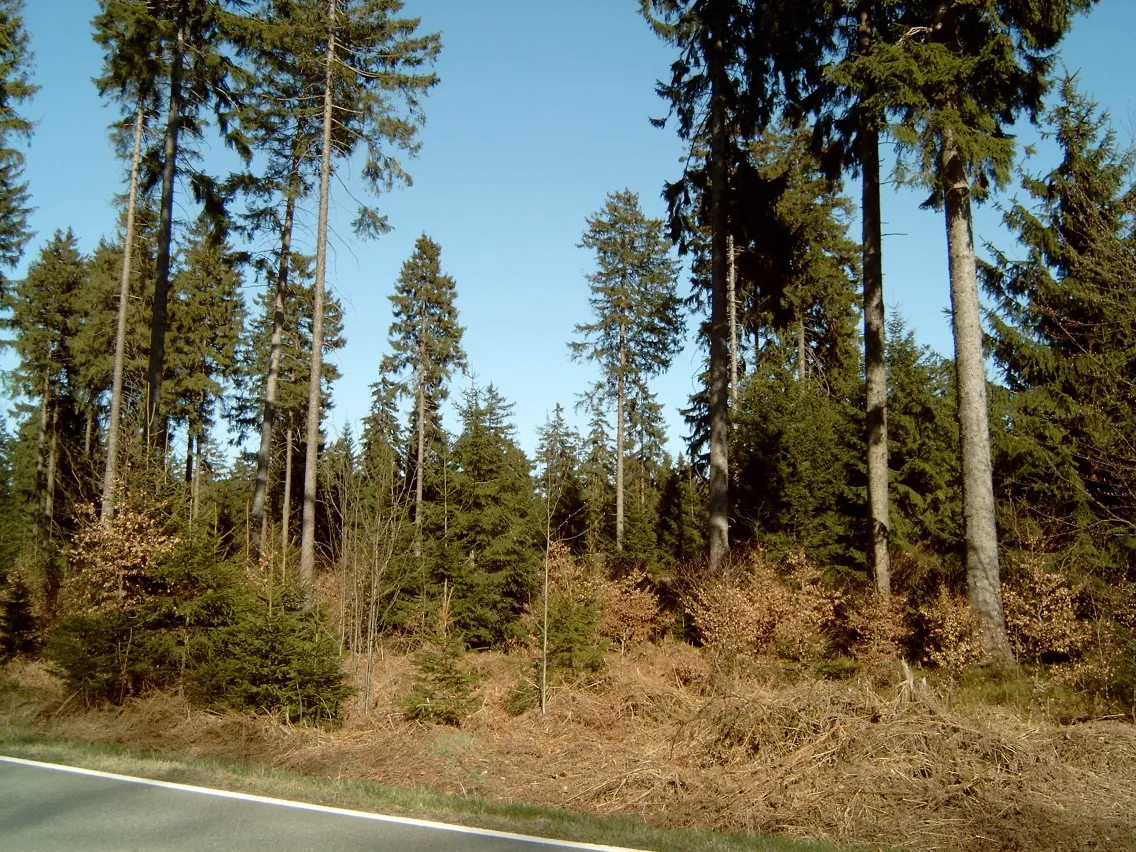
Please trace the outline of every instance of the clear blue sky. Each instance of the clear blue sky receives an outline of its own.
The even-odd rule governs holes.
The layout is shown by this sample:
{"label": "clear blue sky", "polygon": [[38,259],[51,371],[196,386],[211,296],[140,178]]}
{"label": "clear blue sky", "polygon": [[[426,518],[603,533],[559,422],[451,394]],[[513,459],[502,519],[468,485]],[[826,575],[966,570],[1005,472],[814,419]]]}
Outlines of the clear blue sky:
{"label": "clear blue sky", "polygon": [[[419,234],[427,233],[442,245],[442,267],[455,278],[470,369],[516,404],[516,425],[523,447],[533,449],[536,429],[558,402],[571,412],[575,397],[595,378],[591,366],[570,363],[566,345],[575,324],[587,321],[589,253],[577,248],[587,215],[599,210],[608,192],[628,187],[639,194],[648,214],[662,216],[661,184],[678,176],[682,147],[671,130],[654,130],[647,118],[666,114],[665,105],[654,94],[654,80],[667,76],[672,54],[639,19],[635,0],[576,0],[570,4],[521,0],[407,0],[406,13],[421,16],[423,29],[443,33],[439,85],[427,99],[422,153],[407,164],[415,184],[379,199],[395,231],[375,242],[363,244],[350,235],[351,202],[340,187],[333,203],[329,285],[345,305],[347,347],[335,356],[344,377],[335,387],[334,430],[365,415],[391,319],[388,298],[401,265]],[[102,55],[89,37],[96,0],[27,0],[26,19],[36,55],[35,80],[42,88],[26,112],[38,123],[28,155],[27,175],[34,203],[33,238],[15,278],[57,228],[73,227],[87,252],[116,227],[112,197],[122,191],[125,168],[112,154],[105,128],[119,113],[101,102],[90,80],[98,72]],[[906,316],[921,341],[950,354],[945,243],[941,214],[918,210],[918,191],[884,196],[886,304]],[[1136,5],[1129,0],[1104,0],[1095,13],[1078,22],[1064,49],[1065,62],[1100,103],[1110,109],[1122,140],[1132,140],[1136,117],[1123,58],[1136,42]],[[677,409],[685,404],[702,356],[690,346],[656,383],[672,433],[671,451],[679,451],[684,430]],[[979,213],[977,238],[1007,245],[994,210]],[[177,215],[188,221],[196,212],[183,188]],[[1051,161],[1040,155],[1030,171],[1046,169]],[[298,239],[310,250],[311,229]]]}

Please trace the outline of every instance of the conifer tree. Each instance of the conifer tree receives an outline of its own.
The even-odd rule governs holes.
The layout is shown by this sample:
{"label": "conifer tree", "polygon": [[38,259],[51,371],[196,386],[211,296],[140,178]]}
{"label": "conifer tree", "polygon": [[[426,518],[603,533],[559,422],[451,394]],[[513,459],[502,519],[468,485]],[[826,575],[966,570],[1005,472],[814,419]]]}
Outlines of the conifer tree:
{"label": "conifer tree", "polygon": [[74,409],[74,361],[71,354],[72,341],[78,324],[77,298],[86,280],[86,263],[78,249],[77,239],[70,229],[66,232],[58,231],[29,266],[26,277],[6,295],[8,315],[3,324],[16,334],[11,344],[19,361],[10,378],[15,388],[26,398],[38,400],[37,457],[37,489],[42,517],[49,531],[55,517],[55,493],[63,430]]}
{"label": "conifer tree", "polygon": [[[318,408],[327,231],[327,210],[333,159],[347,159],[362,143],[364,150],[362,177],[377,192],[409,177],[385,146],[393,146],[412,154],[418,149],[417,131],[423,120],[419,98],[436,83],[436,77],[419,69],[432,63],[441,46],[437,34],[417,36],[418,19],[396,18],[403,6],[399,0],[328,0],[319,202],[316,243],[315,298],[304,477],[304,505],[300,561],[301,579],[309,588],[314,577],[316,480],[318,453]],[[354,225],[358,233],[374,235],[386,228],[386,220],[370,208],[362,207]],[[355,131],[349,136],[338,136],[332,132],[337,108],[341,111],[340,122]],[[336,96],[345,81],[353,96],[345,103],[336,104]]]}
{"label": "conifer tree", "polygon": [[609,194],[603,210],[588,219],[581,246],[595,251],[597,271],[587,276],[592,285],[590,301],[596,321],[576,326],[575,333],[584,339],[569,344],[574,358],[597,361],[603,374],[595,394],[616,404],[615,478],[615,550],[623,550],[624,518],[624,471],[627,419],[626,410],[629,399],[647,403],[647,380],[667,369],[682,343],[684,328],[676,289],[678,264],[669,256],[669,246],[664,237],[662,220],[645,218],[636,194],[627,190]]}
{"label": "conifer tree", "polygon": [[204,219],[199,219],[188,235],[188,241],[173,281],[174,309],[171,313],[171,345],[167,366],[168,378],[166,392],[170,398],[163,407],[175,421],[183,424],[187,432],[186,481],[195,480],[194,449],[202,447],[215,420],[215,410],[226,385],[237,373],[237,348],[244,330],[244,309],[238,260],[224,236]]}
{"label": "conifer tree", "polygon": [[978,615],[984,653],[992,660],[1004,663],[1012,660],[1002,611],[990,441],[971,204],[984,198],[990,185],[1002,186],[1008,180],[1015,142],[1004,128],[1023,112],[1035,118],[1048,85],[1053,52],[1070,27],[1073,14],[1090,8],[1094,0],[1049,0],[1040,8],[1030,1],[980,5],[959,0],[913,0],[902,5],[896,23],[901,36],[879,46],[862,64],[897,118],[893,131],[900,144],[916,161],[916,176],[928,175],[934,204],[944,210],[947,237],[961,441],[966,556],[969,601]]}
{"label": "conifer tree", "polygon": [[582,440],[578,433],[566,424],[563,407],[558,404],[538,431],[538,442],[535,460],[539,475],[537,491],[545,505],[546,538],[550,541],[563,541],[576,553],[584,547],[586,534],[586,509],[579,469]]}
{"label": "conifer tree", "polygon": [[1131,438],[1136,432],[1136,314],[1131,297],[1132,282],[1136,280],[1136,154],[1121,149],[1104,113],[1067,78],[1062,82],[1059,103],[1047,114],[1046,129],[1062,148],[1062,161],[1044,176],[1023,175],[1022,183],[1032,204],[1014,203],[1004,218],[1028,254],[1020,260],[996,251],[994,265],[984,268],[983,283],[996,300],[1001,314],[993,319],[994,355],[1013,394],[1005,488],[1030,516],[1046,524],[1046,533],[1068,543],[1088,532],[1107,549],[1128,540],[1136,507],[1136,457]]}
{"label": "conifer tree", "polygon": [[[18,111],[21,105],[32,97],[38,88],[31,83],[30,72],[33,55],[30,49],[30,40],[23,24],[23,0],[0,0],[0,267],[13,267],[18,263],[31,233],[27,228],[30,211],[27,183],[23,179],[25,157],[17,144],[31,138],[33,124]],[[5,277],[0,273],[0,299],[5,291]]]}
{"label": "conifer tree", "polygon": [[447,384],[455,369],[465,369],[466,359],[461,344],[463,328],[459,325],[456,304],[456,285],[452,277],[441,272],[440,246],[423,234],[416,242],[414,253],[404,263],[391,298],[394,320],[389,331],[390,354],[382,362],[380,370],[386,378],[402,377],[396,387],[399,394],[413,400],[415,511],[415,558],[421,558],[423,529],[425,519],[424,500],[427,443],[430,436],[439,434],[438,409],[448,395]]}
{"label": "conifer tree", "polygon": [[512,408],[491,384],[483,389],[475,385],[464,394],[459,413],[464,427],[452,450],[456,469],[455,488],[454,538],[457,545],[457,560],[446,570],[453,589],[452,615],[468,644],[476,648],[499,644],[509,637],[534,588],[536,579],[538,544],[542,537],[534,497],[530,462],[515,441],[515,428],[511,422]]}

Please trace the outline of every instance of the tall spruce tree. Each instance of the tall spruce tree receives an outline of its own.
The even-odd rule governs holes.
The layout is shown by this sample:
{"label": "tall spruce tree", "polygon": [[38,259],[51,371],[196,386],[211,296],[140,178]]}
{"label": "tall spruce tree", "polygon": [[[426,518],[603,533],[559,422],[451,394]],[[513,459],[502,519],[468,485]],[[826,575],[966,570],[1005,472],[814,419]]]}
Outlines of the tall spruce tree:
{"label": "tall spruce tree", "polygon": [[397,386],[397,393],[413,400],[414,410],[412,418],[415,445],[413,475],[415,485],[414,518],[415,530],[414,555],[421,559],[425,517],[424,494],[426,478],[427,444],[431,434],[440,434],[439,407],[449,394],[447,384],[455,369],[465,369],[466,357],[461,345],[463,330],[459,324],[456,305],[456,285],[452,277],[441,272],[440,246],[424,234],[416,241],[414,253],[404,262],[391,299],[395,318],[389,330],[390,354],[382,362],[380,370],[387,378],[402,377]]}
{"label": "tall spruce tree", "polygon": [[[158,171],[148,171],[149,181],[160,185],[157,250],[148,373],[148,432],[150,440],[159,445],[165,430],[161,394],[169,316],[169,294],[173,248],[174,196],[180,156],[187,139],[200,139],[203,133],[202,110],[213,106],[221,131],[227,132],[228,117],[232,110],[231,79],[236,70],[225,47],[231,43],[230,18],[219,0],[102,0],[99,14],[94,18],[95,40],[104,48],[104,72],[97,82],[101,92],[120,101],[131,116],[144,115],[146,105],[161,91],[165,125],[160,147],[149,157]],[[210,211],[217,213],[220,202],[212,180],[198,171],[191,175],[195,193]],[[247,154],[238,137],[225,133],[228,141]]]}
{"label": "tall spruce tree", "polygon": [[[399,162],[387,149],[389,145],[412,154],[418,149],[417,132],[424,119],[420,99],[436,82],[436,76],[421,69],[433,62],[441,46],[438,34],[417,35],[418,19],[396,18],[403,6],[399,0],[329,0],[328,5],[319,200],[316,245],[315,299],[304,476],[304,503],[300,561],[301,580],[310,588],[314,575],[315,543],[315,509],[318,454],[318,402],[326,260],[327,212],[333,159],[347,159],[362,143],[364,150],[362,177],[375,192],[410,179]],[[375,235],[387,227],[385,219],[372,209],[363,206],[355,222],[357,233]],[[352,127],[355,133],[341,138],[333,133],[338,108],[340,122]],[[354,96],[336,105],[336,95],[346,82]]]}
{"label": "tall spruce tree", "polygon": [[637,195],[629,190],[609,194],[603,210],[589,218],[580,246],[595,251],[597,271],[589,275],[594,322],[575,326],[575,333],[584,339],[569,344],[574,357],[598,362],[602,375],[596,394],[616,404],[615,467],[615,550],[622,551],[624,531],[624,471],[628,401],[638,401],[641,408],[650,401],[646,380],[666,370],[682,344],[684,329],[676,287],[678,264],[670,257],[662,220],[650,219],[643,214]]}
{"label": "tall spruce tree", "polygon": [[[19,112],[20,106],[32,97],[38,88],[31,83],[30,73],[33,55],[30,49],[30,41],[22,20],[23,0],[0,0],[0,267],[14,267],[19,261],[31,233],[27,227],[30,212],[28,187],[23,178],[25,158],[17,143],[31,139],[33,124]],[[0,273],[0,298],[5,291],[5,277]]]}
{"label": "tall spruce tree", "polygon": [[1136,277],[1136,154],[1121,149],[1105,115],[1067,78],[1062,82],[1059,103],[1047,114],[1046,129],[1060,145],[1063,159],[1044,176],[1023,175],[1022,184],[1031,203],[1015,203],[1003,217],[1026,251],[1025,258],[1013,259],[1008,253],[994,252],[994,265],[985,267],[983,281],[1000,309],[993,323],[994,355],[1014,396],[1011,403],[1013,429],[1007,437],[1008,466],[1002,487],[1050,537],[1067,545],[1086,537],[1124,563],[1123,544],[1131,540],[1131,522],[1136,513],[1136,455],[1131,438],[1136,432],[1136,315],[1130,294]]}

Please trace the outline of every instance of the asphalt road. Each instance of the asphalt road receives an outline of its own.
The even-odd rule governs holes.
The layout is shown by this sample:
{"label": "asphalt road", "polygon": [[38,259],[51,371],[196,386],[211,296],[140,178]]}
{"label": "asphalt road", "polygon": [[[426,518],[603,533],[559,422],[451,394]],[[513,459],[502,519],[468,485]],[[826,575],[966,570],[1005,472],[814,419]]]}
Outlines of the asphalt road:
{"label": "asphalt road", "polygon": [[243,850],[271,852],[367,852],[556,852],[560,850],[615,850],[611,847],[563,842],[350,811],[102,773],[0,756],[0,850],[27,852],[122,852],[137,850],[168,852],[218,850]]}

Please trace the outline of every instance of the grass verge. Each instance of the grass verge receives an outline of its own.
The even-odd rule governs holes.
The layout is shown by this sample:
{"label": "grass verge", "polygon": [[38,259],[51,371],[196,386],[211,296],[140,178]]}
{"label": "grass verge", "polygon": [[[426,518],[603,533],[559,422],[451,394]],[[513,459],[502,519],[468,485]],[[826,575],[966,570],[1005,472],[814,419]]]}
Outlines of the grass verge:
{"label": "grass verge", "polygon": [[132,776],[266,796],[361,811],[411,817],[550,838],[669,852],[838,852],[840,846],[696,829],[661,829],[627,817],[601,817],[523,804],[502,804],[474,798],[449,795],[425,789],[396,789],[356,780],[319,779],[279,770],[261,769],[206,760],[189,761],[152,752],[140,752],[116,746],[39,738],[9,729],[0,730],[0,754]]}

